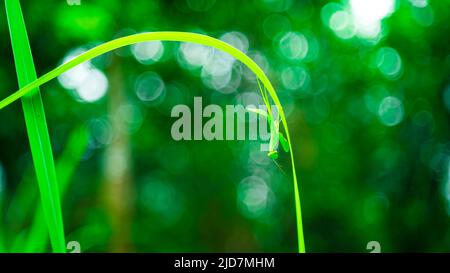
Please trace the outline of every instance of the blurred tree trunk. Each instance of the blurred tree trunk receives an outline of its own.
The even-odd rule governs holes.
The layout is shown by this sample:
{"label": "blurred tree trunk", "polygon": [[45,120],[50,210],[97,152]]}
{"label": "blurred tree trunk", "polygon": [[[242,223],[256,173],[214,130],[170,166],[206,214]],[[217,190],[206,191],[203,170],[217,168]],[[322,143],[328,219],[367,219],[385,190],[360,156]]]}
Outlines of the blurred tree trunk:
{"label": "blurred tree trunk", "polygon": [[104,175],[105,179],[104,188],[104,198],[110,219],[112,231],[112,238],[110,247],[112,252],[132,252],[131,233],[132,205],[131,207],[132,194],[131,154],[127,123],[119,109],[128,102],[127,101],[123,79],[123,75],[119,59],[113,55],[112,63],[108,72],[110,81],[110,85],[108,99],[108,117],[112,132],[112,141],[106,148],[104,158]]}

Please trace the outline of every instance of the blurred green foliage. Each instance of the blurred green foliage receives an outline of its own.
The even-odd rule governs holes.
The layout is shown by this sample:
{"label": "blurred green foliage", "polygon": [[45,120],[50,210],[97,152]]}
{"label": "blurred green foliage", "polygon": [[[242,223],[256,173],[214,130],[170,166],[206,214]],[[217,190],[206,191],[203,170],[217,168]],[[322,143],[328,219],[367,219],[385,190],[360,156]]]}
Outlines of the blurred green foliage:
{"label": "blurred green foliage", "polygon": [[[343,251],[366,252],[367,241],[379,241],[383,252],[412,251],[450,251],[450,144],[449,140],[450,86],[450,1],[427,0],[333,1],[257,0],[247,1],[193,0],[161,1],[129,1],[81,0],[81,6],[71,6],[64,0],[21,1],[38,75],[44,74],[68,58],[99,43],[132,33],[168,30],[199,32],[222,39],[245,51],[262,66],[278,92],[286,111],[293,140],[301,191],[307,252]],[[62,202],[67,239],[80,241],[82,251],[136,251],[141,252],[244,251],[296,252],[296,241],[294,205],[288,159],[284,155],[275,163],[259,150],[259,143],[250,141],[173,141],[170,134],[171,123],[170,110],[176,104],[192,105],[194,96],[202,96],[204,103],[227,104],[258,100],[256,79],[240,65],[209,49],[191,45],[164,42],[128,47],[103,56],[44,86],[42,92],[56,161],[70,150],[66,144],[74,129],[84,125],[90,132],[89,144],[80,162],[69,164],[67,172],[58,175],[60,180],[71,179]],[[21,249],[26,232],[34,223],[29,201],[36,203],[37,185],[34,176],[21,106],[17,103],[0,112],[0,198],[1,204],[0,247]],[[0,2],[0,99],[18,89],[4,10]]]}

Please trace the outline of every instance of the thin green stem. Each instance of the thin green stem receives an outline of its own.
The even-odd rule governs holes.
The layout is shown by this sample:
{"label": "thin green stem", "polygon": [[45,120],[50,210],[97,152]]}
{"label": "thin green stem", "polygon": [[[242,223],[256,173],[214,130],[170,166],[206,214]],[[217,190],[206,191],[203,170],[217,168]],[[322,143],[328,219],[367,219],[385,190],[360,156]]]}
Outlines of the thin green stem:
{"label": "thin green stem", "polygon": [[[75,58],[65,63],[25,86],[0,102],[0,110],[18,99],[31,92],[36,88],[44,84],[57,77],[63,73],[80,64],[103,54],[122,47],[142,42],[155,41],[166,41],[189,42],[205,45],[224,51],[243,63],[255,74],[257,78],[264,86],[277,108],[285,130],[290,149],[292,171],[294,187],[295,203],[297,223],[298,245],[298,252],[305,253],[305,247],[301,211],[300,193],[295,168],[293,152],[285,114],[279,99],[271,83],[261,68],[250,58],[241,51],[222,41],[208,36],[194,33],[182,32],[156,32],[136,34],[120,38],[107,42],[89,50]],[[266,105],[269,109],[271,105]],[[263,96],[267,95],[264,92]]]}
{"label": "thin green stem", "polygon": [[[22,97],[22,103],[30,145],[40,191],[42,204],[46,221],[54,252],[65,252],[65,242],[61,207],[53,157],[43,104],[39,89],[37,86],[30,89],[28,95]],[[19,86],[23,87],[37,78],[24,20],[19,0],[5,0],[6,9],[15,62]]]}
{"label": "thin green stem", "polygon": [[[75,172],[75,170],[83,155],[88,145],[89,135],[85,127],[75,128],[68,141],[65,150],[60,159],[57,160],[56,169],[58,177],[60,194],[63,199],[66,194],[70,180]],[[45,223],[43,220],[43,211],[42,206],[38,206],[35,212],[34,219],[24,246],[25,252],[40,252],[44,251],[48,243],[48,239],[45,227]]]}

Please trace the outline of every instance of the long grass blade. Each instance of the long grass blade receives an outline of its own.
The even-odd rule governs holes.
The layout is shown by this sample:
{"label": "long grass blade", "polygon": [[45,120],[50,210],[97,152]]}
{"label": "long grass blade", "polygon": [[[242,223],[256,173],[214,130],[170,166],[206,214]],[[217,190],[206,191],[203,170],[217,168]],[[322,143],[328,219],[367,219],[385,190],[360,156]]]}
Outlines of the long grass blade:
{"label": "long grass blade", "polygon": [[[53,157],[41,95],[38,87],[30,88],[30,93],[26,96],[22,97],[22,103],[31,150],[37,176],[41,197],[45,217],[54,252],[65,252],[65,242],[61,207]],[[27,34],[24,20],[19,0],[5,0],[5,5],[12,44],[15,63],[19,86],[23,87],[37,78]]]}
{"label": "long grass blade", "polygon": [[[271,83],[261,68],[250,58],[241,51],[222,41],[208,36],[194,33],[164,31],[166,32],[159,32],[141,33],[120,38],[107,42],[89,50],[75,58],[63,64],[34,81],[29,83],[0,102],[0,110],[15,101],[58,76],[76,66],[103,54],[122,47],[138,43],[152,41],[166,41],[189,42],[205,45],[224,51],[243,63],[256,75],[257,79],[265,87],[262,91],[263,98],[268,102],[266,91],[276,106],[285,131],[290,153],[294,188],[298,241],[298,250],[301,254],[305,252],[305,246],[301,211],[300,192],[295,169],[295,164],[292,146],[286,119],[281,103]],[[270,115],[270,105],[266,105],[268,107]]]}
{"label": "long grass blade", "polygon": [[[58,177],[60,194],[63,199],[69,187],[69,183],[74,173],[76,168],[88,146],[89,136],[86,128],[84,126],[80,128],[76,128],[69,138],[66,148],[60,159],[58,159],[56,166],[56,172]],[[33,222],[29,232],[29,236],[26,240],[24,251],[32,253],[41,252],[45,251],[46,246],[48,242],[48,237],[47,235],[45,221],[43,221],[43,209],[40,205],[36,210]]]}
{"label": "long grass blade", "polygon": [[[43,215],[43,210],[41,205],[33,206],[36,201],[37,194],[35,190],[30,190],[26,191],[26,189],[30,189],[31,183],[35,183],[34,179],[26,178],[20,184],[20,189],[16,193],[10,203],[10,219],[15,215],[20,215],[17,210],[11,210],[17,206],[28,212],[34,211],[33,221],[31,227],[22,234],[16,237],[9,252],[17,253],[19,252],[32,253],[41,252],[45,251],[48,241],[48,234],[45,219]],[[62,154],[56,160],[56,172],[58,179],[60,195],[63,201],[66,194],[71,180],[80,161],[87,148],[89,141],[89,132],[85,125],[76,128],[72,131]],[[24,221],[28,217],[30,213],[24,213],[19,219],[15,219],[15,225],[21,226],[25,225]],[[31,198],[31,203],[27,200]]]}

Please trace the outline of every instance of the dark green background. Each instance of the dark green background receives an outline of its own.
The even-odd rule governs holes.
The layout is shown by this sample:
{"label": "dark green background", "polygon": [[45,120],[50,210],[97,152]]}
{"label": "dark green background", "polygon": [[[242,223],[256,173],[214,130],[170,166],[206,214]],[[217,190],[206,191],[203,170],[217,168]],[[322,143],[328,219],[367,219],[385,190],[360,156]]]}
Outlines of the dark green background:
{"label": "dark green background", "polygon": [[[423,251],[430,252],[450,251],[450,146],[449,138],[450,80],[450,1],[431,1],[424,7],[413,6],[412,1],[397,0],[393,13],[382,21],[382,29],[378,38],[372,39],[355,34],[345,40],[331,29],[325,7],[329,1],[261,0],[241,1],[197,0],[161,1],[139,0],[131,1],[81,0],[82,6],[70,6],[63,0],[21,1],[38,75],[42,75],[57,66],[70,51],[80,47],[87,49],[111,39],[133,33],[168,30],[198,32],[218,38],[231,31],[240,32],[248,40],[250,56],[264,56],[267,62],[263,67],[278,92],[288,115],[301,192],[306,247],[308,252],[367,252],[366,243],[379,240],[383,252]],[[56,79],[44,86],[42,91],[56,161],[66,148],[65,144],[74,128],[85,125],[91,133],[89,144],[71,179],[69,188],[62,201],[66,234],[70,240],[79,240],[83,251],[200,252],[296,252],[297,246],[292,182],[288,157],[282,153],[276,164],[258,150],[258,142],[230,141],[173,141],[170,134],[171,123],[170,110],[175,103],[192,105],[194,96],[202,96],[204,103],[234,104],[239,93],[258,91],[256,83],[237,62],[233,66],[241,81],[225,94],[205,85],[201,68],[188,68],[180,63],[180,44],[164,42],[164,53],[157,62],[144,64],[137,62],[129,47],[104,55],[91,63],[108,77],[109,88],[105,97],[93,103],[81,102],[73,90],[66,90]],[[37,190],[21,106],[18,102],[0,112],[0,191],[3,216],[1,222],[7,247],[28,230],[33,214],[11,206],[21,184],[26,182],[30,191],[21,197],[35,205]],[[18,90],[3,1],[0,1],[0,98]],[[135,91],[140,74],[150,71],[157,73],[164,83],[166,95],[151,103],[140,101]],[[280,47],[280,42],[288,31],[307,40],[308,50],[305,56],[297,57],[297,47]],[[108,162],[119,165],[125,160],[125,169],[115,183]],[[292,81],[303,79],[302,87],[290,88],[283,75]],[[339,8],[351,12],[348,2],[342,1]],[[17,222],[18,214],[23,215],[23,221]]]}

